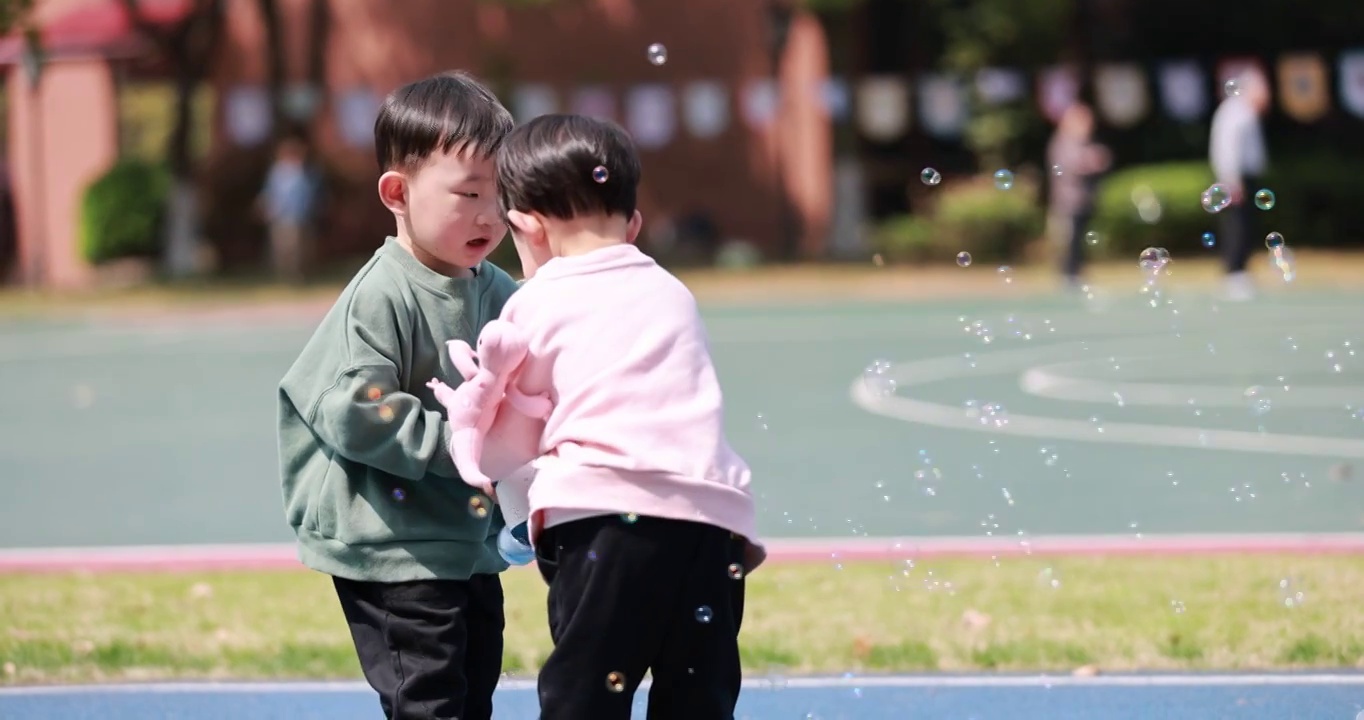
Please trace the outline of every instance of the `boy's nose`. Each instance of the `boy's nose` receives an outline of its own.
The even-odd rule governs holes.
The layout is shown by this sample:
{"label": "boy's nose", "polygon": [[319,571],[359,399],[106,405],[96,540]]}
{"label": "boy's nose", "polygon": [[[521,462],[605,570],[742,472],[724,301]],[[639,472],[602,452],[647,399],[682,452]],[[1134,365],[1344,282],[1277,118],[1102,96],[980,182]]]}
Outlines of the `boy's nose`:
{"label": "boy's nose", "polygon": [[492,207],[490,209],[480,212],[476,215],[475,220],[478,225],[482,227],[494,228],[502,224],[499,214]]}

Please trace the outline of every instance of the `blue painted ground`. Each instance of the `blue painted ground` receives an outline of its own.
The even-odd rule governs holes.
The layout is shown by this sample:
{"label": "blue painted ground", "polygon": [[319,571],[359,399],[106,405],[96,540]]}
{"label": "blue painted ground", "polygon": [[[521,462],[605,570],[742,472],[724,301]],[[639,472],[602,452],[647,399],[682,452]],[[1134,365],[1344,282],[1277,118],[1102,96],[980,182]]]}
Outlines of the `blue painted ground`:
{"label": "blue painted ground", "polygon": [[[903,720],[913,718],[972,720],[1058,720],[1068,718],[1097,718],[1109,720],[1193,719],[1282,720],[1358,720],[1364,716],[1364,676],[1113,676],[1087,679],[1003,676],[846,679],[794,681],[782,688],[759,682],[744,690],[737,717],[755,720]],[[209,720],[247,718],[270,720],[379,718],[377,699],[366,688],[351,684],[332,686],[304,685],[180,686],[0,690],[0,718],[42,718],[120,720],[162,718]],[[496,717],[514,720],[537,717],[534,691],[522,685],[499,692]],[[643,718],[643,690],[637,700],[635,718]]]}

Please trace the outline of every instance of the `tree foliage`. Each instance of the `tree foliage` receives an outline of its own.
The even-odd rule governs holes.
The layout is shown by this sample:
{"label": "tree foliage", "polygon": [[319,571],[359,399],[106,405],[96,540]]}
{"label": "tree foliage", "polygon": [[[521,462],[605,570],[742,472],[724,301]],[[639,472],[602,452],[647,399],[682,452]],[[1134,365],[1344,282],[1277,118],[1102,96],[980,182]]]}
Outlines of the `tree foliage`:
{"label": "tree foliage", "polygon": [[[1066,50],[1073,26],[1072,19],[1077,0],[931,0],[934,18],[945,38],[945,51],[940,60],[943,69],[957,73],[969,80],[981,69],[992,66],[1034,68],[1055,62]],[[1019,104],[985,105],[972,93],[970,121],[965,131],[965,142],[975,155],[982,169],[1007,165],[1016,159],[1018,141],[1024,136],[1031,113]]]}
{"label": "tree foliage", "polygon": [[7,35],[17,30],[24,29],[28,22],[36,0],[0,0],[0,34]]}

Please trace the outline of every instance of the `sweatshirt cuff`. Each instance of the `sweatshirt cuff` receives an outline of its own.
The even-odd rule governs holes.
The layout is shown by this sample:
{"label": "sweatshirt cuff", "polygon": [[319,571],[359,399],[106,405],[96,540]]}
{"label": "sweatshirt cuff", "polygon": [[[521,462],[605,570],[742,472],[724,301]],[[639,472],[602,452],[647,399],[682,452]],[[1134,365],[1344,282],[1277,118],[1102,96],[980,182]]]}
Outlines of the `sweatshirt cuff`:
{"label": "sweatshirt cuff", "polygon": [[450,452],[451,428],[447,420],[441,419],[440,424],[440,434],[438,447],[432,457],[428,469],[428,473],[436,476],[457,478],[459,475],[452,456]]}

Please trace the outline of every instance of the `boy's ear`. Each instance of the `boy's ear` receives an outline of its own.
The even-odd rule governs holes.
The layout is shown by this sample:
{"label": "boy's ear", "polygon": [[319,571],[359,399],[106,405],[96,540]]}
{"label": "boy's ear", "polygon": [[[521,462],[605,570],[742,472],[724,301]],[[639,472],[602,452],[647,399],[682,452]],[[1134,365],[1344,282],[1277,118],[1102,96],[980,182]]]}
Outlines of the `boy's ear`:
{"label": "boy's ear", "polygon": [[406,214],[407,199],[406,201],[407,178],[401,173],[391,170],[382,174],[378,182],[378,194],[383,205],[396,215],[402,216]]}
{"label": "boy's ear", "polygon": [[533,214],[514,210],[507,210],[507,218],[509,226],[516,237],[532,243],[543,243],[545,234],[543,224],[539,218]]}
{"label": "boy's ear", "polygon": [[636,210],[628,222],[627,227],[626,241],[630,244],[635,244],[642,227],[642,215],[640,211]]}

